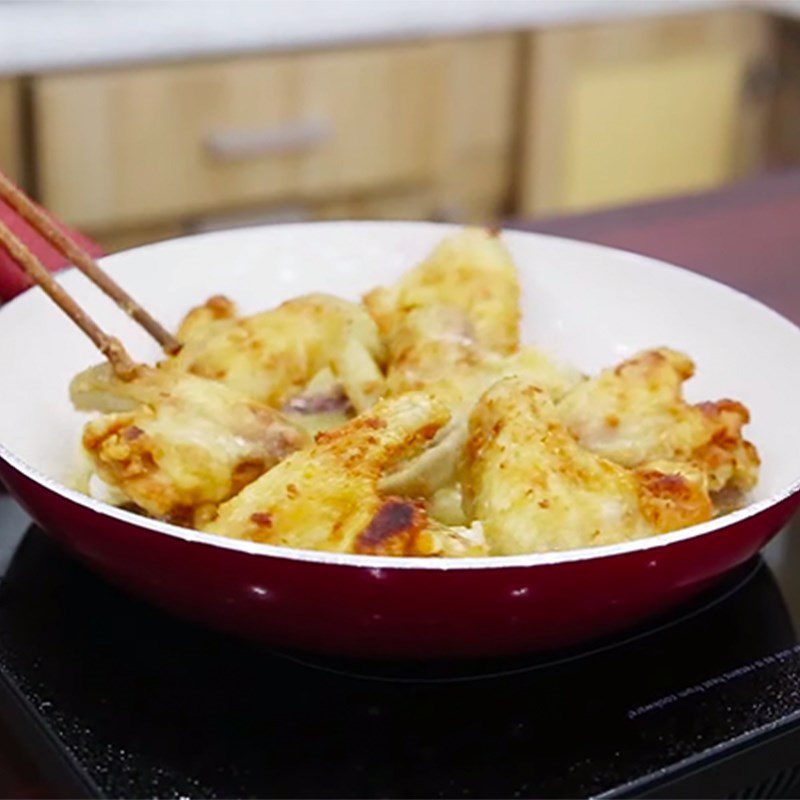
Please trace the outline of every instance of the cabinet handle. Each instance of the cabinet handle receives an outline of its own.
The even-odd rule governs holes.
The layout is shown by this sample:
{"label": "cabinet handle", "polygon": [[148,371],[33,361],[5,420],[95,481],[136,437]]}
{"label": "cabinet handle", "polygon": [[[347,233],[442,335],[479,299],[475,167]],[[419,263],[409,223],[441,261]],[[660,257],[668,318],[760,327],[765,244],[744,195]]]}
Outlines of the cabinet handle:
{"label": "cabinet handle", "polygon": [[280,155],[307,152],[315,149],[332,139],[334,132],[331,122],[324,119],[311,119],[258,129],[240,130],[221,130],[210,133],[205,140],[205,147],[212,157],[221,161],[237,161],[267,155]]}
{"label": "cabinet handle", "polygon": [[744,81],[744,94],[746,99],[757,101],[765,100],[774,94],[778,87],[780,79],[780,71],[775,63],[765,60],[752,63],[745,72]]}

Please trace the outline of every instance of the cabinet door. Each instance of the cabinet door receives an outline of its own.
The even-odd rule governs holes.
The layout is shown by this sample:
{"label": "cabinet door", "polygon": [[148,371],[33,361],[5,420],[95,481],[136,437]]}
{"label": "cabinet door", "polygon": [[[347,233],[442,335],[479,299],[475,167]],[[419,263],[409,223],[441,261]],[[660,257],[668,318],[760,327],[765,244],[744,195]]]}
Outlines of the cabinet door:
{"label": "cabinet door", "polygon": [[34,83],[34,98],[41,197],[45,204],[67,220],[90,229],[136,225],[279,200],[368,191],[395,184],[412,183],[435,178],[440,150],[436,113],[443,103],[444,64],[434,44],[421,44],[232,59],[224,62],[161,66],[42,77]]}
{"label": "cabinet door", "polygon": [[19,85],[15,80],[0,80],[0,170],[16,181],[21,182],[23,178],[23,168],[20,101],[19,94]]}
{"label": "cabinet door", "polygon": [[712,188],[756,169],[764,157],[768,100],[757,78],[770,73],[770,21],[758,14],[736,10],[669,18],[654,18],[545,31],[531,36],[527,72],[523,173],[520,191],[521,211],[531,214],[581,210]]}
{"label": "cabinet door", "polygon": [[510,201],[521,60],[524,43],[524,35],[502,34],[444,42],[441,46],[447,63],[445,103],[441,124],[444,151],[436,212],[441,218],[461,222],[482,223],[493,222],[502,217]]}
{"label": "cabinet door", "polygon": [[771,142],[771,166],[780,167],[800,167],[800,20],[785,19],[779,21],[777,29],[779,60],[779,79],[774,112]]}

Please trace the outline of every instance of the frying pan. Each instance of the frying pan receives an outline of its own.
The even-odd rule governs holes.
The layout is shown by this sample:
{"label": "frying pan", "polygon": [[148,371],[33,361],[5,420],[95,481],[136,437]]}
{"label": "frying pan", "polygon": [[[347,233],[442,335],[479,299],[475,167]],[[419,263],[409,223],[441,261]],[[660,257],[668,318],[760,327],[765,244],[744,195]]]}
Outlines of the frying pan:
{"label": "frying pan", "polygon": [[[754,419],[746,431],[764,460],[760,480],[747,507],[704,524],[639,541],[588,549],[508,557],[461,559],[398,558],[301,551],[218,537],[151,520],[102,503],[68,488],[84,416],[72,410],[66,392],[71,376],[99,359],[91,345],[36,287],[26,291],[0,309],[0,477],[44,530],[109,580],[178,615],[275,646],[352,656],[412,658],[501,655],[569,645],[618,631],[684,602],[756,553],[787,521],[800,500],[800,431],[796,410],[800,392],[800,329],[765,306],[721,284],[658,261],[603,247],[529,233],[509,232],[504,236],[519,268],[523,292],[523,337],[591,373],[644,348],[666,345],[688,352],[697,363],[697,375],[686,388],[690,401],[734,397],[748,405]],[[428,223],[344,222],[274,226],[213,233],[138,248],[102,259],[103,267],[161,320],[174,327],[188,307],[218,292],[232,296],[246,312],[259,311],[298,294],[321,290],[354,299],[374,285],[393,281],[453,229]],[[58,279],[105,329],[116,332],[140,360],[158,359],[156,345],[77,272],[69,268]]]}

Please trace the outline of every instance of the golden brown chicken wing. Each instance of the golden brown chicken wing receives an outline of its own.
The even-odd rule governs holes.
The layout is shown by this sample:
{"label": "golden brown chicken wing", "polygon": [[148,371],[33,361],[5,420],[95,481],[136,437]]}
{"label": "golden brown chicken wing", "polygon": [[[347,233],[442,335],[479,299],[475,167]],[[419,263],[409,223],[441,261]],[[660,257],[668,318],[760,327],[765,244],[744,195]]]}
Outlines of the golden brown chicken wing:
{"label": "golden brown chicken wing", "polygon": [[218,295],[190,312],[179,327],[182,350],[153,369],[142,367],[134,381],[120,381],[107,365],[86,370],[74,379],[70,393],[77,408],[106,412],[85,426],[83,445],[99,483],[147,514],[220,535],[296,548],[398,556],[514,554],[608,544],[679,529],[735,507],[758,478],[759,457],[742,433],[749,411],[733,399],[692,405],[684,400],[682,386],[695,369],[687,355],[665,348],[642,352],[592,379],[519,342],[520,289],[513,261],[498,233],[468,228],[446,239],[393,286],[368,292],[361,306],[323,293],[299,297],[258,315],[242,316],[232,301]]}
{"label": "golden brown chicken wing", "polygon": [[105,364],[77,376],[71,387],[73,399],[78,407],[117,411],[90,421],[84,428],[83,446],[100,478],[149,515],[184,525],[197,525],[213,513],[219,503],[228,499],[290,453],[307,443],[306,435],[274,409],[254,401],[224,384],[171,370],[141,367],[137,379],[121,382]]}
{"label": "golden brown chicken wing", "polygon": [[467,518],[460,512],[460,488],[457,482],[457,468],[467,437],[467,423],[470,411],[484,391],[495,382],[507,376],[516,376],[547,391],[552,396],[559,397],[582,376],[576,371],[551,361],[533,348],[524,348],[514,355],[502,357],[489,355],[474,363],[455,366],[447,371],[447,376],[427,384],[425,390],[446,404],[451,411],[451,421],[437,435],[429,448],[419,456],[401,463],[382,479],[381,485],[384,490],[433,498],[431,513],[438,519],[449,524],[462,524]]}
{"label": "golden brown chicken wing", "polygon": [[365,297],[365,304],[376,321],[382,335],[391,339],[404,317],[418,308],[442,307],[450,309],[453,318],[458,317],[461,323],[460,337],[498,354],[508,354],[515,351],[519,343],[519,288],[514,264],[499,235],[482,229],[466,229],[443,240],[425,261],[405,274],[394,287],[375,289]]}
{"label": "golden brown chicken wing", "polygon": [[477,229],[467,229],[444,240],[426,260],[410,271],[393,287],[376,289],[365,296],[364,301],[387,343],[387,389],[393,393],[432,387],[446,400],[465,398],[472,402],[493,381],[504,375],[520,372],[536,376],[536,382],[559,396],[574,385],[579,376],[575,371],[556,363],[533,347],[519,349],[519,288],[516,270],[499,234]]}
{"label": "golden brown chicken wing", "polygon": [[380,493],[378,486],[380,476],[396,462],[422,449],[450,418],[446,407],[421,391],[382,401],[337,430],[319,434],[315,446],[292,455],[219,508],[218,516],[204,528],[215,534],[297,548],[390,555],[466,555],[482,553],[482,544],[467,532],[451,529],[430,519],[423,501]]}
{"label": "golden brown chicken wing", "polygon": [[710,519],[712,509],[703,474],[687,465],[660,463],[630,471],[581,447],[561,423],[546,392],[512,377],[496,383],[480,400],[471,415],[464,470],[467,505],[476,519],[481,521],[491,554],[512,554],[567,549],[613,543],[669,531]]}
{"label": "golden brown chicken wing", "polygon": [[387,389],[392,395],[423,388],[448,406],[453,418],[421,456],[398,464],[381,482],[382,490],[431,498],[431,513],[444,523],[459,524],[466,522],[455,472],[466,438],[467,418],[472,407],[486,388],[504,376],[519,373],[559,398],[581,378],[578,372],[555,362],[533,347],[518,349],[519,289],[515,267],[498,234],[469,228],[443,241],[426,260],[406,274],[394,287],[374,290],[364,298],[388,344]]}
{"label": "golden brown chicken wing", "polygon": [[336,378],[336,388],[331,397],[342,396],[357,410],[369,407],[383,392],[383,376],[379,365],[383,357],[383,347],[374,322],[361,306],[329,295],[316,294],[291,299],[274,309],[246,317],[239,316],[233,303],[225,297],[214,297],[188,314],[177,333],[183,349],[166,363],[169,367],[225,383],[256,400],[280,408],[303,392],[309,382],[321,372],[327,371]]}
{"label": "golden brown chicken wing", "polygon": [[683,399],[682,384],[694,374],[694,363],[682,353],[664,348],[643,352],[577,386],[562,399],[558,406],[558,416],[585,447],[624,466],[631,467],[661,459],[692,464],[706,472],[711,492],[724,491],[729,503],[732,494],[740,494],[751,489],[757,480],[759,459],[754,446],[742,438],[741,429],[749,419],[747,409],[740,403],[730,400],[692,405]]}

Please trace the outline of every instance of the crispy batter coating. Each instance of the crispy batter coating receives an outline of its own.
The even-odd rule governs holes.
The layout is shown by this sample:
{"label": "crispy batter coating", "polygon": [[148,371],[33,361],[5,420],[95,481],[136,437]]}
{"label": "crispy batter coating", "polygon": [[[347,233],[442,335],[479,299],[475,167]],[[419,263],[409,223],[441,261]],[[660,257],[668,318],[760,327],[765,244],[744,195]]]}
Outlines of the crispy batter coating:
{"label": "crispy batter coating", "polygon": [[338,429],[318,434],[315,446],[294,454],[220,507],[217,518],[204,527],[214,534],[296,548],[389,555],[474,555],[483,552],[480,541],[470,538],[469,532],[450,529],[429,519],[424,502],[411,498],[382,494],[377,487],[380,477],[394,463],[420,450],[450,418],[446,407],[421,391],[382,401]]}
{"label": "crispy batter coating", "polygon": [[449,521],[456,518],[456,466],[466,438],[467,417],[476,400],[493,383],[506,375],[519,374],[560,398],[582,378],[575,369],[556,363],[534,347],[518,349],[519,291],[515,266],[498,235],[470,228],[445,240],[425,261],[405,275],[392,289],[376,289],[364,298],[388,344],[387,389],[392,395],[423,388],[446,404],[452,412],[452,422],[440,433],[432,447],[418,458],[402,464],[382,481],[383,490],[433,497],[443,490],[446,502],[439,497],[433,508],[448,510],[439,516]]}
{"label": "crispy batter coating", "polygon": [[386,475],[381,482],[382,490],[433,498],[441,491],[446,492],[448,513],[444,515],[440,514],[441,502],[435,504],[433,513],[437,518],[447,522],[457,518],[453,512],[455,505],[454,492],[458,491],[457,480],[457,468],[460,456],[467,439],[467,421],[472,408],[485,390],[504,377],[516,376],[547,391],[552,397],[560,397],[582,377],[577,371],[555,363],[534,348],[523,348],[516,354],[505,357],[489,356],[475,365],[456,367],[450,370],[447,377],[428,383],[424,390],[446,403],[452,414],[451,422],[440,432],[427,450],[412,460],[399,464],[396,470]]}
{"label": "crispy batter coating", "polygon": [[759,457],[753,445],[741,436],[750,414],[734,399],[692,405],[683,398],[682,386],[695,369],[686,355],[666,348],[645,351],[590,379],[533,347],[519,347],[520,288],[511,256],[497,233],[468,228],[446,239],[393,286],[368,292],[360,306],[322,293],[298,297],[268,311],[243,318],[232,301],[219,295],[187,313],[177,334],[184,348],[154,369],[142,367],[135,381],[121,382],[107,365],[87,370],[74,378],[70,391],[76,408],[107,412],[86,426],[82,442],[98,476],[147,514],[221,535],[295,548],[399,556],[514,554],[607,544],[679,529],[735,508],[758,479]]}
{"label": "crispy batter coating", "polygon": [[630,471],[581,447],[561,423],[546,392],[512,377],[495,384],[481,399],[471,415],[464,467],[466,499],[474,517],[482,522],[491,554],[513,554],[577,548],[618,542],[673,530],[710,519],[712,509],[703,474],[687,465],[654,464]]}
{"label": "crispy batter coating", "polygon": [[108,484],[121,491],[128,500],[152,516],[184,525],[197,525],[212,514],[217,506],[308,441],[306,435],[274,409],[256,402],[221,383],[175,371],[140,367],[139,376],[132,382],[118,382],[106,364],[78,376],[73,383],[73,395],[84,409],[93,400],[103,408],[119,406],[126,393],[130,410],[107,414],[89,422],[84,428],[83,445],[98,475]]}
{"label": "crispy batter coating", "polygon": [[624,466],[634,467],[647,462],[661,459],[692,464],[706,472],[711,492],[746,492],[754,486],[758,475],[759,458],[753,445],[742,438],[741,428],[749,421],[748,410],[740,403],[730,400],[691,405],[683,399],[682,384],[694,374],[694,363],[682,353],[664,348],[643,352],[577,386],[559,403],[558,412],[560,418],[585,447]]}
{"label": "crispy batter coating", "polygon": [[465,339],[474,341],[487,350],[501,354],[511,354],[519,346],[519,289],[514,263],[498,234],[475,228],[464,230],[443,240],[427,259],[404,275],[394,287],[375,289],[363,299],[384,337],[391,338],[403,317],[418,308],[447,307],[458,313],[465,325],[461,333]]}
{"label": "crispy batter coating", "polygon": [[411,270],[392,288],[377,288],[365,296],[364,303],[375,320],[387,346],[387,388],[391,395],[423,388],[434,393],[451,406],[471,405],[488,385],[506,374],[525,374],[559,398],[581,378],[576,370],[556,363],[534,347],[519,348],[519,286],[515,266],[499,235],[482,229],[466,229],[442,241],[426,260]]}
{"label": "crispy batter coating", "polygon": [[736,400],[725,399],[720,401],[699,403],[695,406],[705,417],[712,433],[705,443],[694,450],[691,461],[706,473],[718,510],[723,513],[741,505],[742,495],[751,490],[758,481],[760,458],[754,445],[742,437],[742,428],[750,419],[749,410]]}
{"label": "crispy batter coating", "polygon": [[316,374],[327,368],[335,374],[353,406],[359,410],[370,406],[383,392],[383,376],[379,366],[383,356],[383,347],[374,322],[361,306],[323,293],[291,299],[274,309],[246,317],[239,317],[233,303],[225,297],[214,297],[188,314],[179,328],[178,337],[183,344],[181,352],[167,362],[170,367],[199,376],[223,382],[257,400],[279,408],[297,395]]}

